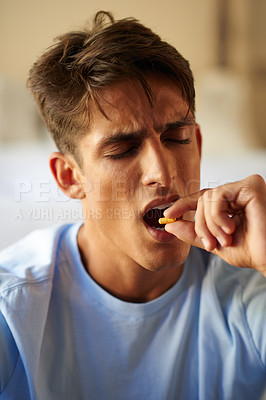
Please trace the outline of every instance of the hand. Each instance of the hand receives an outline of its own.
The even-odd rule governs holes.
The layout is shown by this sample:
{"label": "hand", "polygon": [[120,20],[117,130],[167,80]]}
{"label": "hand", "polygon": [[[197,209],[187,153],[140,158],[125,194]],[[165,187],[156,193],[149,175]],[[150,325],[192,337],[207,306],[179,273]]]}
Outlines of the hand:
{"label": "hand", "polygon": [[253,175],[245,179],[237,182],[226,184],[217,188],[204,190],[180,199],[171,207],[165,211],[164,215],[168,218],[179,218],[188,211],[195,210],[196,214],[194,222],[181,220],[166,225],[165,229],[183,241],[195,246],[203,248],[219,256],[232,265],[239,267],[247,267],[255,269],[259,271],[266,277],[266,185],[262,177],[257,175]]}

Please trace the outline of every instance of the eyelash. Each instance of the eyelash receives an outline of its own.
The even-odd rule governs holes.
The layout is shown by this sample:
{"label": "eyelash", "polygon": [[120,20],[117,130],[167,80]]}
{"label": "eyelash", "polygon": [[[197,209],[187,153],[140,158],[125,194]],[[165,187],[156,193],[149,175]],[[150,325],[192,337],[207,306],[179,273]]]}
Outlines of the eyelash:
{"label": "eyelash", "polygon": [[108,158],[113,160],[117,160],[128,157],[136,153],[138,153],[137,152],[139,148],[138,146],[132,146],[126,151],[122,153],[109,155]]}
{"label": "eyelash", "polygon": [[181,140],[173,139],[165,139],[165,141],[166,141],[178,144],[187,144],[191,143],[191,139],[189,138],[185,138],[187,139],[179,139]]}
{"label": "eyelash", "polygon": [[[129,157],[138,152],[139,146],[132,146],[126,151],[122,153],[108,155],[108,158],[112,160],[118,160],[124,158]],[[191,139],[189,138],[186,139],[177,140],[175,139],[165,139],[164,142],[169,142],[181,145],[191,144]]]}

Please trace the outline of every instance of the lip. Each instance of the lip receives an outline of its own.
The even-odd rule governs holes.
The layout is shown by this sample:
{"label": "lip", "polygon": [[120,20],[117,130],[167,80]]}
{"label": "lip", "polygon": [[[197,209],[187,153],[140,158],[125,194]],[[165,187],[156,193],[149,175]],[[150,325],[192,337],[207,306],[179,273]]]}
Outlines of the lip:
{"label": "lip", "polygon": [[168,243],[176,240],[177,238],[172,234],[165,231],[160,231],[154,228],[153,228],[144,221],[143,217],[148,211],[157,206],[164,204],[171,203],[176,201],[181,197],[178,195],[174,195],[166,197],[161,197],[153,200],[147,204],[144,208],[142,215],[142,220],[147,230],[154,240],[161,243]]}
{"label": "lip", "polygon": [[177,238],[172,234],[166,231],[159,231],[145,223],[145,221],[143,221],[145,226],[147,230],[154,240],[161,243],[168,243],[177,240]]}
{"label": "lip", "polygon": [[164,204],[171,203],[176,201],[181,197],[178,195],[173,195],[171,196],[165,197],[161,197],[153,200],[147,204],[144,208],[142,213],[142,217],[150,210],[155,207]]}

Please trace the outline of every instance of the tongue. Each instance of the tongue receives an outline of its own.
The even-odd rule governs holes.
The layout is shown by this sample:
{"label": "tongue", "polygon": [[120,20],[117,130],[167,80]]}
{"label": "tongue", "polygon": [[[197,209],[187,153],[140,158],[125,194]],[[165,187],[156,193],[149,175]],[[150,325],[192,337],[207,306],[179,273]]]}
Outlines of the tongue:
{"label": "tongue", "polygon": [[157,228],[162,228],[165,226],[160,224],[159,225],[158,219],[159,221],[159,218],[163,217],[163,212],[166,210],[153,209],[149,211],[143,217],[145,222],[152,227]]}

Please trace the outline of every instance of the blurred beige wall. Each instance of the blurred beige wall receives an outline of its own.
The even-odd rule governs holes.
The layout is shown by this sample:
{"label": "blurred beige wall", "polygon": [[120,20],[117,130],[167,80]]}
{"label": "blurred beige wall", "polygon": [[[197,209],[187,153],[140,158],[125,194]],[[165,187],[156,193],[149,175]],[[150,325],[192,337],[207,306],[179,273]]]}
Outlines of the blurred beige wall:
{"label": "blurred beige wall", "polygon": [[[245,150],[251,147],[266,146],[265,110],[266,94],[266,0],[260,0],[75,0],[0,0],[0,87],[3,77],[24,85],[31,65],[52,42],[53,38],[71,29],[80,29],[100,9],[112,11],[116,19],[132,16],[149,26],[164,39],[176,47],[190,62],[195,77],[197,96],[197,115],[204,132],[204,144],[209,152]],[[226,49],[227,65],[221,68],[218,64],[218,51],[222,49],[218,44],[218,36],[219,6],[227,4],[227,34]],[[6,137],[12,136],[6,128]],[[5,94],[0,101],[5,102]],[[9,125],[8,120],[4,126]]]}
{"label": "blurred beige wall", "polygon": [[214,62],[215,52],[215,36],[211,33],[214,29],[214,10],[215,0],[166,0],[162,1],[154,0],[44,0],[0,0],[0,52],[1,56],[0,67],[0,73],[20,80],[24,82],[26,80],[28,71],[31,65],[44,49],[50,45],[54,37],[70,29],[76,29],[83,26],[85,22],[91,19],[95,12],[101,9],[112,11],[116,19],[131,16],[139,19],[153,29],[165,39],[178,48],[185,57],[189,59],[195,71],[201,70]]}

